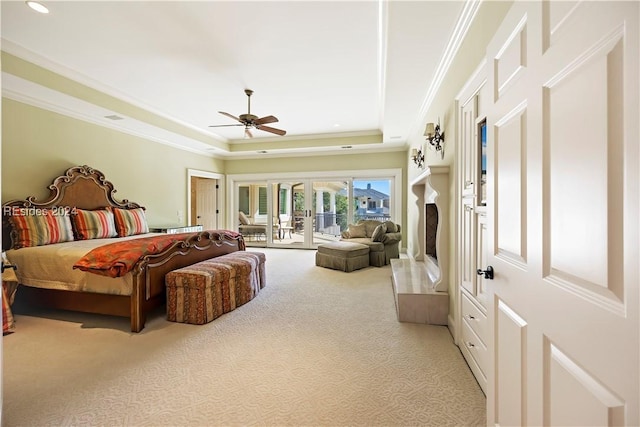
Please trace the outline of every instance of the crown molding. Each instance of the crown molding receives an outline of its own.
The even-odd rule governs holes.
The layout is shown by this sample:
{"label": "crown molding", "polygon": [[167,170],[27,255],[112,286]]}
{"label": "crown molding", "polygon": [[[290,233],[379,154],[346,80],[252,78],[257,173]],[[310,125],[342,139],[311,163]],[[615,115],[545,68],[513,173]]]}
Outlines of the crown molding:
{"label": "crown molding", "polygon": [[228,139],[212,132],[207,132],[192,124],[176,118],[142,101],[112,87],[104,84],[77,71],[49,59],[4,38],[0,38],[0,44],[2,51],[12,55],[37,66],[45,69],[83,85],[112,97],[177,124],[209,138],[214,138],[222,142],[227,143]]}
{"label": "crown molding", "polygon": [[[100,115],[96,114],[88,114],[81,112],[77,109],[65,107],[59,102],[53,102],[40,97],[28,95],[18,90],[6,86],[7,79],[5,74],[3,78],[2,96],[12,100],[49,111],[76,119],[127,134],[182,150],[209,157],[220,157],[217,152],[210,150],[214,147],[208,147],[201,149],[190,147],[172,142],[156,135],[127,127],[121,124],[140,123],[146,126],[151,126],[124,116],[122,117],[127,119],[124,123],[103,118],[99,118],[114,112],[63,94],[55,93],[59,96],[70,98],[76,103],[88,104],[87,112],[89,109],[95,112],[98,108],[103,110]],[[199,141],[189,140],[198,144],[205,145],[205,143]],[[16,76],[12,76],[13,79],[23,80]],[[180,139],[185,139],[186,137],[179,135]],[[35,85],[35,83],[27,82],[31,85]],[[48,88],[43,88],[49,91],[53,91]],[[164,133],[169,131],[161,129]]]}
{"label": "crown molding", "polygon": [[410,131],[409,135],[413,135],[416,130],[420,128],[424,119],[432,104],[436,94],[440,88],[458,51],[468,32],[475,18],[483,0],[467,0],[464,4],[446,48],[441,58],[433,79],[430,85],[417,117]]}

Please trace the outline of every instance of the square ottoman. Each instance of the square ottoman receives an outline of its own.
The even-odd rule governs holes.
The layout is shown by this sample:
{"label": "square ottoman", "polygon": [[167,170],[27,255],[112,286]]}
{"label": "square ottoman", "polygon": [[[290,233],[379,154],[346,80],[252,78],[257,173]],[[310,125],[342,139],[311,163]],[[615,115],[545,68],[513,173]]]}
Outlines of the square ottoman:
{"label": "square ottoman", "polygon": [[349,272],[369,266],[369,247],[363,244],[341,241],[337,241],[319,245],[316,254],[316,266]]}

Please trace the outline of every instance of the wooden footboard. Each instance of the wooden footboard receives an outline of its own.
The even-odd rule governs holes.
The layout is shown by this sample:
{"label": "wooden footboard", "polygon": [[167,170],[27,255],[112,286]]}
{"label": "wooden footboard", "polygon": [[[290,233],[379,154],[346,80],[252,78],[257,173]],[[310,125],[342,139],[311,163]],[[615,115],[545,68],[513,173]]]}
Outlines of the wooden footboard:
{"label": "wooden footboard", "polygon": [[[242,236],[237,233],[213,230],[194,233],[182,241],[177,242],[160,254],[145,256],[136,264],[133,271],[133,287],[131,296],[127,296],[45,289],[23,286],[16,296],[17,302],[37,306],[126,317],[131,318],[131,330],[136,333],[143,329],[148,311],[165,302],[165,276],[167,272],[207,259],[246,248]],[[16,209],[36,210],[41,209],[55,209],[57,213],[72,214],[77,209],[92,210],[108,208],[133,209],[143,208],[140,204],[125,200],[117,200],[114,196],[115,190],[113,184],[106,180],[102,172],[85,165],[72,167],[66,170],[63,175],[56,177],[48,187],[51,195],[39,202],[36,197],[30,196],[23,200],[13,200],[2,204],[2,246],[4,251],[12,246],[11,237],[12,228],[9,219]]]}

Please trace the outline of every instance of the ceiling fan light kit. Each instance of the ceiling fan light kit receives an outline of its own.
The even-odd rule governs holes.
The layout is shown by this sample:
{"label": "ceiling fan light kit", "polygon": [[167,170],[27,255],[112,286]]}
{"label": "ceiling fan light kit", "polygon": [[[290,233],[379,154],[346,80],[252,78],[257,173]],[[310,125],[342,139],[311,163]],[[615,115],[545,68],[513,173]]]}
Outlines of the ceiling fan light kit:
{"label": "ceiling fan light kit", "polygon": [[242,114],[237,117],[224,111],[219,111],[219,113],[240,122],[237,124],[215,125],[208,126],[211,127],[244,126],[245,130],[244,134],[245,138],[252,138],[251,128],[252,128],[282,136],[286,135],[286,131],[268,126],[264,124],[275,123],[279,121],[275,116],[271,115],[260,118],[252,114],[250,110],[251,106],[251,96],[254,92],[250,89],[246,89],[244,91],[248,98],[247,114]]}

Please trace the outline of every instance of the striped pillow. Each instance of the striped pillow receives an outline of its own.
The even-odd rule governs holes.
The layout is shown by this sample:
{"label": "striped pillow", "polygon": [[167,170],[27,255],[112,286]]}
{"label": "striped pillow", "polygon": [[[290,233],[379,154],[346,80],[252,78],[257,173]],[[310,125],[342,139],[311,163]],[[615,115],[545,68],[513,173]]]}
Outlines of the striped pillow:
{"label": "striped pillow", "polygon": [[9,217],[9,221],[12,226],[11,236],[13,249],[45,245],[69,241],[73,241],[74,237],[70,217],[66,214],[60,214],[59,210],[33,208],[15,212]]}
{"label": "striped pillow", "polygon": [[105,238],[117,237],[117,233],[115,224],[114,215],[110,210],[97,210],[93,211],[78,209],[76,209],[76,215],[73,216],[73,223],[78,239],[83,240]]}
{"label": "striped pillow", "polygon": [[149,230],[144,210],[143,208],[127,209],[113,208],[113,209],[118,237],[123,237],[140,234],[148,233]]}

